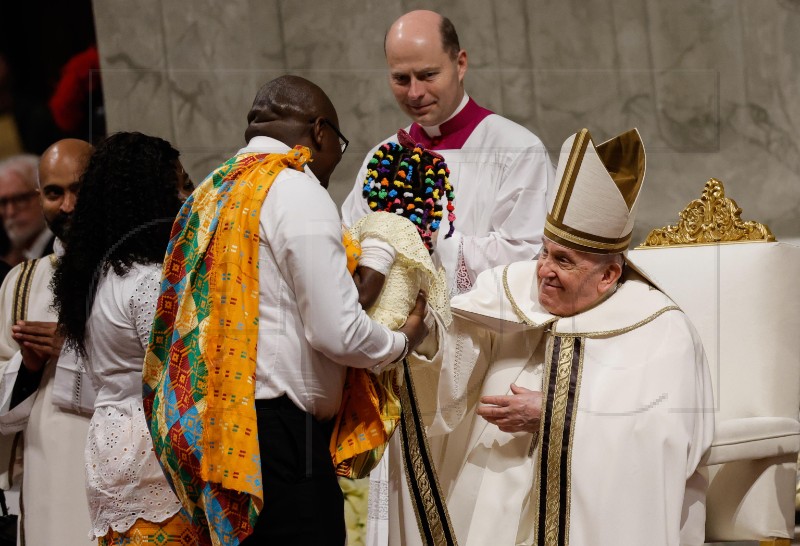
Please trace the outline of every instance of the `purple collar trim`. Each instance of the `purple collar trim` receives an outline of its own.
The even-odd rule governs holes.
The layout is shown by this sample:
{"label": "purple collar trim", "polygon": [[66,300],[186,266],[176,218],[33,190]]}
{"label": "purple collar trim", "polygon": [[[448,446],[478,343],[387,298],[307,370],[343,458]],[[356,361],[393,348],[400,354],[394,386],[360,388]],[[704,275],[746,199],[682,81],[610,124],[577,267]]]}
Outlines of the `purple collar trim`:
{"label": "purple collar trim", "polygon": [[408,132],[412,139],[417,143],[428,149],[434,150],[455,149],[461,149],[464,144],[479,123],[493,112],[478,105],[471,97],[468,102],[456,116],[440,125],[441,136],[430,137],[419,124],[413,122]]}

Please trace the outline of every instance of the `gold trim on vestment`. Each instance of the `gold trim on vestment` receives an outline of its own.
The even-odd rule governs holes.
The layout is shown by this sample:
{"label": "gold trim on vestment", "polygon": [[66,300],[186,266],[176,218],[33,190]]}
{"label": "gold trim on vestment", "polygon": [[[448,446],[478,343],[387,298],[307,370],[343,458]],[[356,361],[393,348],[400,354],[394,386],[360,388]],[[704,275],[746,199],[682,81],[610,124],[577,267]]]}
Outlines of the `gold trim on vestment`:
{"label": "gold trim on vestment", "polygon": [[31,291],[33,274],[40,259],[34,259],[23,262],[20,273],[16,280],[14,292],[12,324],[16,324],[18,321],[27,319],[27,309]]}
{"label": "gold trim on vestment", "polygon": [[668,311],[680,311],[679,307],[675,305],[671,305],[663,308],[642,320],[629,326],[613,330],[593,332],[563,333],[559,332],[557,335],[565,337],[581,337],[592,338],[605,337],[623,334],[629,332],[650,322],[662,314]]}
{"label": "gold trim on vestment", "polygon": [[541,441],[545,436],[547,431],[545,430],[546,422],[545,416],[546,404],[550,388],[550,383],[549,379],[551,371],[551,363],[555,337],[551,336],[547,336],[545,355],[545,361],[546,365],[542,377],[542,413],[540,421],[539,433],[536,439],[539,443],[539,449],[536,450],[537,455],[534,461],[535,468],[534,477],[532,488],[533,508],[533,529],[534,545],[538,539],[540,522],[540,506],[541,462],[542,456]]}
{"label": "gold trim on vestment", "polygon": [[[441,488],[433,461],[427,461],[433,470],[433,484],[428,479],[428,475],[422,457],[430,454],[430,447],[424,431],[424,424],[418,423],[423,432],[421,439],[418,435],[411,408],[419,408],[411,372],[404,373],[404,379],[400,389],[402,427],[408,437],[408,450],[411,454],[413,469],[405,466],[406,458],[405,454],[406,448],[402,432],[399,438],[401,443],[401,454],[405,468],[405,475],[422,542],[425,543],[422,516],[420,508],[414,498],[414,489],[412,481],[412,476],[418,487],[423,506],[424,514],[433,539],[433,543],[425,546],[456,546],[457,542],[450,519],[446,501],[441,492]],[[435,497],[438,497],[443,508],[444,522],[436,506]],[[453,538],[453,542],[449,542],[445,533],[445,525]],[[404,359],[403,368],[407,367],[408,363]]]}
{"label": "gold trim on vestment", "polygon": [[[561,501],[561,495],[566,493],[561,490],[561,453],[564,442],[564,432],[569,393],[575,338],[562,338],[558,358],[558,363],[556,368],[555,389],[553,396],[553,406],[550,424],[547,460],[547,482],[544,530],[545,546],[558,545],[559,525],[561,517],[560,505]],[[570,500],[567,498],[567,507]]]}
{"label": "gold trim on vestment", "polygon": [[[542,441],[535,460],[535,470],[533,488],[533,530],[534,544],[541,546],[568,546],[571,504],[571,465],[581,383],[585,340],[551,335],[547,343],[545,372],[542,379],[543,403],[543,412],[539,430]],[[562,471],[565,475],[566,487],[562,487]],[[558,340],[558,355],[554,354],[556,339]],[[546,479],[544,490],[542,484],[543,472]],[[575,389],[570,391],[574,375]],[[546,444],[547,452],[542,452]],[[567,456],[563,460],[565,448]]]}
{"label": "gold trim on vestment", "polygon": [[[569,155],[569,158],[552,211],[551,215],[554,221],[562,221],[565,213],[562,209],[566,200],[568,202],[574,186],[578,171],[577,167],[581,165],[590,138],[589,131],[584,128],[576,136]],[[568,181],[565,184],[564,180]]]}
{"label": "gold trim on vestment", "polygon": [[565,516],[565,534],[564,545],[567,546],[569,542],[570,521],[571,509],[571,466],[578,409],[579,397],[581,385],[584,356],[586,349],[585,343],[587,339],[581,338],[578,367],[576,373],[575,392],[572,407],[571,416],[570,434],[568,444],[568,459],[569,463],[567,467],[567,488],[565,493],[567,496],[567,508]]}

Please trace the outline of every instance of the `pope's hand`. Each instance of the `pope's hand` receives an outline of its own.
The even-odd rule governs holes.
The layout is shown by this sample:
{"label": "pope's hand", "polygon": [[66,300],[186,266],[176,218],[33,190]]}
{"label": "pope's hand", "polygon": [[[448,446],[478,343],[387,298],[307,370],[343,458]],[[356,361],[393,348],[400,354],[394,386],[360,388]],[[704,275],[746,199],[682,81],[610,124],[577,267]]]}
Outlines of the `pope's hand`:
{"label": "pope's hand", "polygon": [[510,385],[512,395],[485,396],[480,399],[481,404],[486,404],[476,409],[476,413],[499,428],[502,432],[524,432],[533,433],[538,431],[542,408],[542,392],[534,391],[512,384]]}

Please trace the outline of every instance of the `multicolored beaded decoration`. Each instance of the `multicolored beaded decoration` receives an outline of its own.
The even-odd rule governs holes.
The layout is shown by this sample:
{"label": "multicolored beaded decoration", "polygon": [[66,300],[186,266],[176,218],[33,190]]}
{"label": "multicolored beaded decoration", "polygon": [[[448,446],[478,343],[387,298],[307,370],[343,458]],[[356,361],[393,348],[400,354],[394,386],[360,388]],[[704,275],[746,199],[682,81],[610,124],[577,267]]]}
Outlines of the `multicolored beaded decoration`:
{"label": "multicolored beaded decoration", "polygon": [[433,253],[432,234],[439,229],[443,214],[442,199],[446,200],[447,216],[450,226],[445,238],[451,237],[454,231],[455,216],[453,203],[455,196],[449,180],[450,172],[442,156],[415,143],[403,129],[398,132],[398,143],[388,142],[380,146],[368,163],[367,172],[362,194],[371,210],[393,212],[407,218],[417,227],[425,247]]}

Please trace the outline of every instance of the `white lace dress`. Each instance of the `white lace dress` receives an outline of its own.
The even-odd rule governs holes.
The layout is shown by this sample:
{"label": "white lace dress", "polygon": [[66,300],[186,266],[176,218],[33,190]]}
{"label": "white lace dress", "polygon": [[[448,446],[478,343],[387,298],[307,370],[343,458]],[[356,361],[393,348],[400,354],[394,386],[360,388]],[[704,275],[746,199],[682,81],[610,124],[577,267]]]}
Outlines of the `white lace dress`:
{"label": "white lace dress", "polygon": [[125,532],[140,518],[152,522],[164,521],[178,512],[182,506],[170,488],[155,455],[142,404],[142,366],[159,291],[161,264],[134,265],[126,275],[120,277],[111,269],[100,278],[95,299],[87,325],[88,370],[98,394],[86,444],[86,484],[90,515],[92,522],[91,539],[103,536],[110,530]]}

